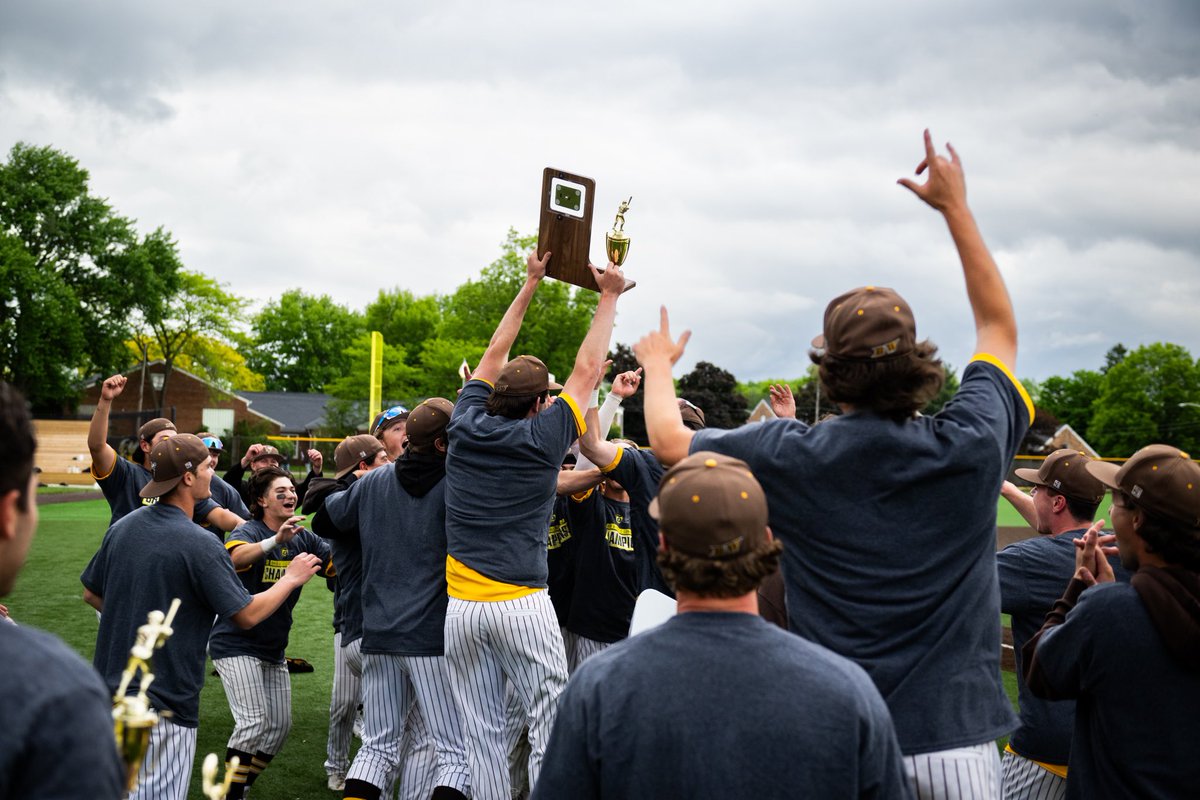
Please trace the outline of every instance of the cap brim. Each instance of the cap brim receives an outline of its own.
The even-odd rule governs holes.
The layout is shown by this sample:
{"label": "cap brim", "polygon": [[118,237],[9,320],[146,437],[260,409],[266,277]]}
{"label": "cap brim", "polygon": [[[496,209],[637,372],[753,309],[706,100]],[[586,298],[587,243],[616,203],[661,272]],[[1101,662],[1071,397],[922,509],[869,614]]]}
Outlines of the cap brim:
{"label": "cap brim", "polygon": [[549,391],[558,391],[563,389],[563,386],[555,382],[549,382],[547,389]]}
{"label": "cap brim", "polygon": [[335,473],[335,479],[339,479],[345,476],[356,469],[357,464],[345,468]]}
{"label": "cap brim", "polygon": [[178,477],[161,481],[152,481],[145,485],[139,492],[139,496],[143,498],[155,498],[160,497],[168,492],[176,486],[182,481],[183,475],[178,476]]}
{"label": "cap brim", "polygon": [[823,334],[819,334],[813,338],[810,343],[813,348],[820,350],[824,350],[826,346],[825,338]]}
{"label": "cap brim", "polygon": [[1047,485],[1039,478],[1037,469],[1025,468],[1014,469],[1014,474],[1019,478],[1027,482],[1042,486]]}
{"label": "cap brim", "polygon": [[1084,465],[1089,474],[1090,474],[1110,489],[1120,489],[1117,479],[1117,475],[1120,469],[1118,465],[1106,462],[1098,461],[1088,461]]}
{"label": "cap brim", "polygon": [[650,502],[648,506],[648,513],[653,519],[658,520],[659,516],[658,500],[656,496]]}

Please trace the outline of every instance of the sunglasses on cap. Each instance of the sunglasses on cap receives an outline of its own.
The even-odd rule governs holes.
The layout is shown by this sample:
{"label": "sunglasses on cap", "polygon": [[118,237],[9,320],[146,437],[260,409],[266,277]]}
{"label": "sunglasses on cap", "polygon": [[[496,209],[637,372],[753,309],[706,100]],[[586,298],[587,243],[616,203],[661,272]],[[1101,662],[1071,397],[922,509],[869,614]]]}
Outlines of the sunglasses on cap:
{"label": "sunglasses on cap", "polygon": [[211,450],[217,450],[224,451],[223,443],[221,439],[215,436],[204,436],[201,440],[205,447]]}
{"label": "sunglasses on cap", "polygon": [[388,421],[409,413],[409,409],[402,405],[398,405],[381,412],[376,418],[372,428],[372,435],[377,434],[384,423]]}

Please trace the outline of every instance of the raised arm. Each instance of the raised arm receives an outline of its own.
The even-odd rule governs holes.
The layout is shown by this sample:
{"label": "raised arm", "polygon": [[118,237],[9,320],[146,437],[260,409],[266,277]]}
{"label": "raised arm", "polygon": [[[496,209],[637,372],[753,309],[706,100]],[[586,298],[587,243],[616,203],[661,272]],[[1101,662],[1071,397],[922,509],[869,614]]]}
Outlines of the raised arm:
{"label": "raised arm", "polygon": [[564,386],[564,392],[577,401],[586,402],[598,371],[605,360],[613,327],[617,300],[625,287],[625,278],[619,267],[610,262],[604,272],[600,272],[593,265],[589,266],[601,291],[600,299],[588,332],[580,346],[573,369]]}
{"label": "raised arm", "polygon": [[947,223],[962,264],[968,297],[974,316],[977,336],[975,353],[989,353],[1015,372],[1017,352],[1017,327],[1012,304],[1002,277],[985,243],[967,204],[965,182],[961,161],[953,147],[947,142],[949,159],[936,154],[928,128],[924,133],[926,156],[915,169],[918,176],[928,169],[929,177],[923,185],[905,177],[897,181],[929,205],[942,213]]}
{"label": "raised arm", "polygon": [[242,629],[252,628],[274,613],[287,599],[294,590],[304,585],[320,569],[322,562],[319,556],[308,553],[301,553],[292,559],[283,576],[268,589],[252,596],[251,602],[231,617],[232,621]]}
{"label": "raised arm", "polygon": [[291,516],[273,536],[258,542],[229,542],[229,554],[236,570],[241,570],[264,558],[275,546],[289,542],[304,529],[299,523],[306,518],[302,516]]}
{"label": "raised arm", "polygon": [[484,380],[490,383],[494,383],[504,365],[509,359],[509,351],[519,332],[526,312],[531,302],[538,285],[545,275],[545,270],[552,253],[546,252],[539,260],[532,251],[527,258],[527,275],[526,280],[498,325],[483,356],[472,374],[472,378]]}
{"label": "raised arm", "polygon": [[674,365],[682,355],[691,332],[686,330],[676,342],[670,334],[668,312],[664,305],[660,312],[660,329],[644,336],[634,347],[635,355],[644,369],[645,379],[644,416],[651,447],[661,463],[669,466],[687,456],[694,433],[683,425],[671,373]]}
{"label": "raised arm", "polygon": [[1010,503],[1013,507],[1031,527],[1036,527],[1037,523],[1036,513],[1034,509],[1034,501],[1031,497],[1010,481],[1004,481],[1001,490],[1001,496]]}
{"label": "raised arm", "polygon": [[122,375],[115,375],[106,379],[101,386],[101,393],[88,430],[87,443],[92,461],[92,470],[95,477],[108,476],[113,470],[117,456],[116,452],[107,442],[109,418],[112,401],[121,394],[128,379]]}

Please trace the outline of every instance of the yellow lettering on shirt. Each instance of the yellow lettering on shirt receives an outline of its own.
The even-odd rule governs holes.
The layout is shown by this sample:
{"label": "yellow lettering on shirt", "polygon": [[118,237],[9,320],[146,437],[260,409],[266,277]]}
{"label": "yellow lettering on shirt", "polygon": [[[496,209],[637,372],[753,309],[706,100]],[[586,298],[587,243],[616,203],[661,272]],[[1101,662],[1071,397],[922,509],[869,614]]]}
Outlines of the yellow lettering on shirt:
{"label": "yellow lettering on shirt", "polygon": [[548,550],[553,550],[557,549],[571,539],[572,535],[566,518],[554,517],[551,522],[548,535]]}
{"label": "yellow lettering on shirt", "polygon": [[282,560],[275,560],[267,559],[264,564],[262,581],[265,583],[276,583],[282,578],[290,562]]}
{"label": "yellow lettering on shirt", "polygon": [[616,521],[606,524],[605,533],[605,539],[609,546],[617,549],[629,552],[633,551],[632,537],[630,528],[620,526],[624,518],[618,517]]}
{"label": "yellow lettering on shirt", "polygon": [[544,590],[537,588],[510,584],[487,577],[448,554],[446,562],[447,594],[452,597],[464,600],[482,602],[496,602],[516,599]]}

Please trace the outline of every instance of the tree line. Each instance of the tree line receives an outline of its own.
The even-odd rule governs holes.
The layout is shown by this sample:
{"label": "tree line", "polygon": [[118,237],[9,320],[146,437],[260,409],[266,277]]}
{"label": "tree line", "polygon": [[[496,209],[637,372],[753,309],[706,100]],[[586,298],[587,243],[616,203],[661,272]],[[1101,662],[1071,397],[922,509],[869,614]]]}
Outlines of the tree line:
{"label": "tree line", "polygon": [[[475,363],[524,277],[524,255],[537,241],[510,229],[495,260],[450,293],[419,296],[399,287],[384,289],[362,310],[351,309],[327,296],[291,288],[251,313],[251,302],[205,274],[185,269],[175,238],[161,226],[146,235],[89,188],[89,173],[74,158],[53,148],[17,143],[0,166],[0,377],[19,387],[39,414],[72,413],[86,381],[159,358],[167,364],[167,377],[153,402],[161,407],[173,367],[184,368],[229,391],[327,392],[333,396],[327,415],[329,434],[352,432],[367,416],[369,332],[384,334],[383,382],[386,401],[412,404],[428,396],[454,396],[461,362]],[[1200,451],[1200,364],[1178,344],[1156,343],[1129,351],[1116,344],[1099,368],[1025,383],[1038,406],[1029,448],[1066,422],[1104,454],[1127,454],[1154,440]],[[799,417],[810,422],[839,410],[820,392],[814,368],[797,378],[739,383],[731,373],[707,361],[679,379],[679,394],[704,409],[710,427],[740,426],[771,383],[789,383],[795,395]],[[567,375],[598,300],[594,293],[549,280],[538,290],[513,352],[538,354],[554,374]],[[645,443],[640,394],[625,403],[625,435]],[[945,387],[924,411],[933,414],[952,397],[959,383],[955,370],[947,364]],[[610,374],[637,367],[629,346],[617,344]]]}

